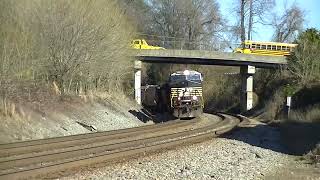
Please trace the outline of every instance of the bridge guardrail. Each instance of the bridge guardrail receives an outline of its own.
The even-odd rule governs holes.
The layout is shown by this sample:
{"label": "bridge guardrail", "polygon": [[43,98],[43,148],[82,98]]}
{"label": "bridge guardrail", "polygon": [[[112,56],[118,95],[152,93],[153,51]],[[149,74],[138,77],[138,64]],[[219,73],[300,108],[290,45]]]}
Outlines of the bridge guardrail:
{"label": "bridge guardrail", "polygon": [[137,34],[137,39],[144,39],[146,40],[148,44],[155,46],[160,46],[166,49],[188,50],[196,50],[215,51],[230,52],[237,47],[241,44],[231,43],[229,41],[223,40],[203,40],[201,41],[191,40],[184,38],[180,38],[164,36],[160,36],[144,34]]}

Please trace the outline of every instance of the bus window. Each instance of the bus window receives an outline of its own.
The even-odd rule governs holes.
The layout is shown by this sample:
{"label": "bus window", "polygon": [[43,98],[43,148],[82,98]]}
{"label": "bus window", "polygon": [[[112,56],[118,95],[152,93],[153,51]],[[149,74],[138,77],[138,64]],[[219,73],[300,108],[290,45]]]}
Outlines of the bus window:
{"label": "bus window", "polygon": [[256,49],[260,49],[261,47],[260,43],[259,45],[258,43],[256,46]]}
{"label": "bus window", "polygon": [[285,51],[286,46],[285,48],[285,46],[281,46],[281,50],[284,51]]}
{"label": "bus window", "polygon": [[251,48],[254,49],[256,48],[256,44],[252,44]]}
{"label": "bus window", "polygon": [[276,49],[278,51],[282,50],[281,49],[281,46],[277,46]]}
{"label": "bus window", "polygon": [[274,45],[272,45],[272,50],[276,50],[276,46]]}
{"label": "bus window", "polygon": [[267,50],[271,50],[271,45],[267,45]]}
{"label": "bus window", "polygon": [[261,45],[261,49],[266,49],[266,45]]}
{"label": "bus window", "polygon": [[245,47],[246,49],[250,49],[250,45],[246,44]]}

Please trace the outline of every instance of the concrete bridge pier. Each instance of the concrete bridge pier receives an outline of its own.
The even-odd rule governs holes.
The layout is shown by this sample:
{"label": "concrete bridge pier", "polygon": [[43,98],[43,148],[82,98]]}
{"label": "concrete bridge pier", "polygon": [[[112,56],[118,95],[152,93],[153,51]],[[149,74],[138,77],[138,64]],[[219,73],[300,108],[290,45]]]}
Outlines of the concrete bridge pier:
{"label": "concrete bridge pier", "polygon": [[255,66],[242,66],[240,67],[241,81],[241,85],[240,100],[241,112],[244,112],[249,110],[253,108],[253,75],[255,72]]}
{"label": "concrete bridge pier", "polygon": [[137,104],[141,105],[141,76],[142,62],[137,60],[136,60],[134,64],[135,74],[135,81],[134,79],[135,85],[135,99],[137,103]]}

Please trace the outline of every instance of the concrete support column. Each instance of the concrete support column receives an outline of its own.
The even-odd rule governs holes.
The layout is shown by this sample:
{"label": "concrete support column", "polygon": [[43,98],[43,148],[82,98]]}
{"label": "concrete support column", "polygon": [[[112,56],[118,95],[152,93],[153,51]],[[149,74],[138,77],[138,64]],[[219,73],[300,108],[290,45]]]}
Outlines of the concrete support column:
{"label": "concrete support column", "polygon": [[255,67],[253,66],[242,66],[240,67],[241,81],[240,104],[241,108],[241,112],[244,112],[249,110],[253,108],[253,75],[255,72]]}
{"label": "concrete support column", "polygon": [[134,79],[135,85],[135,99],[137,103],[141,105],[141,74],[142,62],[140,61],[135,61],[134,67],[135,71],[135,81]]}

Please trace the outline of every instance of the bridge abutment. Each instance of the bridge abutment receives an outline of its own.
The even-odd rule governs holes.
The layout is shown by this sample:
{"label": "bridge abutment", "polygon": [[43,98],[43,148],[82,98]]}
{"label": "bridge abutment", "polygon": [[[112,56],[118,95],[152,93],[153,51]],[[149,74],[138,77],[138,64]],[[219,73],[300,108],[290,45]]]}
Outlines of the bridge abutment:
{"label": "bridge abutment", "polygon": [[253,108],[253,76],[255,72],[255,66],[242,66],[240,67],[241,81],[241,85],[240,100],[241,112],[244,112],[249,110]]}
{"label": "bridge abutment", "polygon": [[141,105],[141,76],[142,62],[137,60],[136,60],[134,65],[135,73],[135,81],[134,79],[135,85],[135,99],[137,103],[137,104]]}

